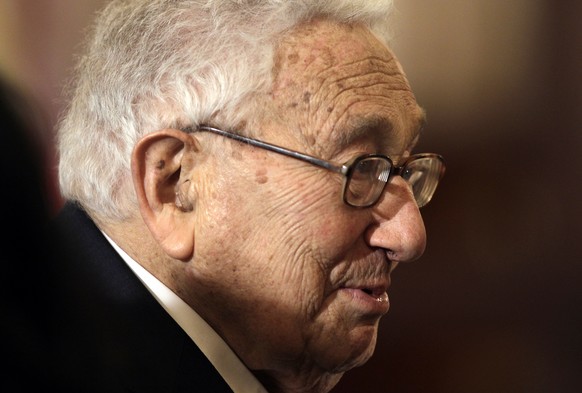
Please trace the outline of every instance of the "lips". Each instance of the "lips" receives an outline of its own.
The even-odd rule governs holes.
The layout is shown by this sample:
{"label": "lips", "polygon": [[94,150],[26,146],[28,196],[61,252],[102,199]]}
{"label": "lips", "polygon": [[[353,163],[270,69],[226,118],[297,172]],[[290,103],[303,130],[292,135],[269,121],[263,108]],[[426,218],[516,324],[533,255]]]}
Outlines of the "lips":
{"label": "lips", "polygon": [[390,304],[387,292],[391,282],[390,274],[395,264],[386,258],[386,254],[379,252],[369,255],[369,258],[361,259],[353,261],[346,265],[340,265],[332,274],[331,280],[336,282],[335,289],[331,290],[339,295],[338,299],[346,308],[346,312],[351,312],[362,317],[371,317],[375,318],[384,314],[388,311]]}
{"label": "lips", "polygon": [[380,303],[387,303],[388,301],[387,287],[381,287],[369,288],[363,287],[365,288],[359,288],[359,290],[363,292],[367,295],[371,297],[376,301]]}
{"label": "lips", "polygon": [[388,286],[387,284],[381,284],[379,285],[348,285],[340,288],[338,292],[343,296],[339,297],[348,303],[345,303],[347,307],[357,313],[356,315],[378,317],[388,312],[390,306],[387,292]]}
{"label": "lips", "polygon": [[390,276],[361,279],[354,279],[348,280],[341,285],[341,289],[347,289],[359,291],[366,295],[375,299],[380,299],[377,301],[384,301],[387,297],[386,293],[390,285]]}

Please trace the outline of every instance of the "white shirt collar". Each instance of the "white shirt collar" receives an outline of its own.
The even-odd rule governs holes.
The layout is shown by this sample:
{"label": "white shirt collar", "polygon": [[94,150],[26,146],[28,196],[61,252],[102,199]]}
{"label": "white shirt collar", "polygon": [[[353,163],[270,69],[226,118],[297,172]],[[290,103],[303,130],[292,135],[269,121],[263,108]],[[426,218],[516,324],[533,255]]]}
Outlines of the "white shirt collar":
{"label": "white shirt collar", "polygon": [[150,292],[168,313],[188,335],[206,356],[230,387],[234,393],[268,393],[265,389],[227,344],[198,313],[166,286],[121,249],[113,240],[103,233],[110,243]]}

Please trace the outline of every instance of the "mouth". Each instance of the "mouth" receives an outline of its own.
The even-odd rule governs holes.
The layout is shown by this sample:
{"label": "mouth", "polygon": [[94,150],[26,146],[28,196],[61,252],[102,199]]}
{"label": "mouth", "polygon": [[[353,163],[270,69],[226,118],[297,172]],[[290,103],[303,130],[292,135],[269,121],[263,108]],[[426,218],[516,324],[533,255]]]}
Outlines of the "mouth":
{"label": "mouth", "polygon": [[353,286],[350,285],[339,288],[339,293],[346,303],[347,307],[355,311],[362,316],[373,316],[374,318],[379,317],[387,313],[390,306],[389,297],[387,293],[388,285],[355,285]]}
{"label": "mouth", "polygon": [[378,254],[378,258],[362,260],[358,266],[357,261],[349,265],[350,269],[341,271],[340,282],[337,283],[333,291],[339,295],[338,300],[343,303],[347,310],[352,310],[355,314],[364,317],[372,317],[377,318],[387,313],[390,306],[389,296],[387,292],[391,284],[391,278],[390,274],[397,264],[385,259],[383,255]]}
{"label": "mouth", "polygon": [[388,303],[389,300],[386,288],[381,288],[377,287],[379,288],[361,288],[357,290],[359,290],[375,300],[376,302],[381,303]]}

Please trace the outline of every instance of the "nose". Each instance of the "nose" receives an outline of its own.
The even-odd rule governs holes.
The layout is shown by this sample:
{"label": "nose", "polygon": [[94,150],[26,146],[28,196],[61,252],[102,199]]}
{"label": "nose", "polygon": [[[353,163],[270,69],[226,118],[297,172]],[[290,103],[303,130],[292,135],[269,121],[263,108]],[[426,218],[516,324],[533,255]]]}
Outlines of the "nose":
{"label": "nose", "polygon": [[373,221],[367,229],[365,236],[370,247],[385,249],[391,261],[401,262],[412,261],[419,258],[423,254],[426,247],[426,232],[423,220],[410,188],[402,177],[396,176],[389,181],[380,200],[372,209]]}

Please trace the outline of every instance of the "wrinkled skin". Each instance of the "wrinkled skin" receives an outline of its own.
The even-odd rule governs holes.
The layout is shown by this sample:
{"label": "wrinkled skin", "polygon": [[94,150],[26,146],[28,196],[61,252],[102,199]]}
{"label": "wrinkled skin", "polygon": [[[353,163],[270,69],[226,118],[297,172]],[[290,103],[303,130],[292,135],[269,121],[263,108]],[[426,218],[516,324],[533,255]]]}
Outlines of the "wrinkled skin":
{"label": "wrinkled skin", "polygon": [[[378,204],[370,208],[358,209],[346,205],[341,201],[342,176],[293,159],[238,143],[209,133],[199,133],[196,137],[201,149],[195,153],[203,157],[193,171],[188,192],[194,203],[194,225],[193,256],[180,267],[184,274],[171,287],[213,326],[270,391],[326,391],[336,384],[343,372],[366,362],[373,353],[380,319],[389,309],[384,293],[390,284],[390,273],[396,264],[417,259],[425,249],[425,228],[410,190],[401,178],[392,179]],[[396,162],[410,153],[423,121],[423,115],[395,56],[362,26],[341,26],[325,21],[314,21],[295,30],[285,37],[278,49],[273,90],[258,99],[263,109],[248,125],[263,140],[339,163],[363,153],[389,154]]]}

